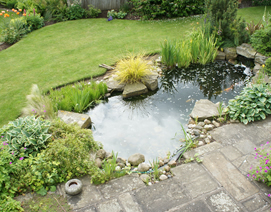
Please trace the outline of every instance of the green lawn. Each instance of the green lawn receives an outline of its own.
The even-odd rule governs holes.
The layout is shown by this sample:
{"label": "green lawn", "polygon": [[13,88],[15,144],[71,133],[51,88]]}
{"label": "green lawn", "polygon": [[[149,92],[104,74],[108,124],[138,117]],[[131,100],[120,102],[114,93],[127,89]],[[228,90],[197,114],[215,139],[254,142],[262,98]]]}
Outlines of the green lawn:
{"label": "green lawn", "polygon": [[[104,19],[89,19],[64,22],[42,28],[27,35],[24,39],[5,50],[0,53],[0,64],[1,68],[0,77],[1,81],[0,86],[0,126],[18,117],[22,108],[25,103],[25,96],[30,93],[31,84],[38,84],[40,88],[44,91],[57,86],[89,77],[103,74],[106,70],[98,67],[100,63],[112,64],[129,51],[151,53],[160,51],[160,43],[166,38],[180,38],[186,35],[193,27],[197,26],[198,18],[186,18],[182,19],[165,21],[149,21],[143,22],[139,21],[119,20],[115,20],[108,22]],[[254,9],[258,11],[254,16],[247,15],[248,20],[261,18],[263,11],[263,7]],[[243,15],[255,10],[252,8],[247,8],[238,11]]]}

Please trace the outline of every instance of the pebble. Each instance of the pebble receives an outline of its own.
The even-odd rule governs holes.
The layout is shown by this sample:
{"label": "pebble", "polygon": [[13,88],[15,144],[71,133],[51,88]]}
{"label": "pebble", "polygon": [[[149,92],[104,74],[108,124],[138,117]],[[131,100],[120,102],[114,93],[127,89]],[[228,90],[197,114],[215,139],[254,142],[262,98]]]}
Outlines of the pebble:
{"label": "pebble", "polygon": [[212,141],[208,138],[207,138],[204,140],[206,144],[210,144],[211,142]]}
{"label": "pebble", "polygon": [[201,126],[197,125],[194,129],[202,130],[204,128]]}
{"label": "pebble", "polygon": [[208,125],[209,124],[211,124],[211,121],[207,119],[206,120],[205,118],[204,123]]}
{"label": "pebble", "polygon": [[215,127],[220,127],[220,123],[217,122],[213,120],[212,123]]}
{"label": "pebble", "polygon": [[165,175],[163,174],[158,178],[162,181],[167,179],[169,178]]}
{"label": "pebble", "polygon": [[168,164],[168,166],[172,167],[176,166],[177,162],[176,164],[176,161],[170,161]]}
{"label": "pebble", "polygon": [[199,136],[201,133],[201,131],[197,129],[193,129],[193,133],[197,136]]}
{"label": "pebble", "polygon": [[168,179],[169,178],[173,177],[171,175],[167,175]]}
{"label": "pebble", "polygon": [[199,141],[198,144],[198,146],[203,146],[205,143],[203,141]]}
{"label": "pebble", "polygon": [[204,127],[205,125],[205,123],[203,122],[199,122],[197,125],[197,126]]}
{"label": "pebble", "polygon": [[119,167],[118,165],[115,169],[115,171],[120,171],[121,169],[120,165]]}
{"label": "pebble", "polygon": [[153,183],[149,182],[148,185],[151,186],[152,184]]}
{"label": "pebble", "polygon": [[170,166],[166,165],[164,168],[165,171],[168,172],[170,171]]}
{"label": "pebble", "polygon": [[213,129],[214,127],[214,125],[210,124],[209,125],[205,125],[204,128],[205,129],[208,131]]}
{"label": "pebble", "polygon": [[159,160],[159,167],[163,166],[164,164],[163,160]]}
{"label": "pebble", "polygon": [[204,139],[204,138],[208,137],[204,134],[200,134],[200,138]]}
{"label": "pebble", "polygon": [[188,128],[192,129],[196,127],[196,124],[190,124],[189,123]]}

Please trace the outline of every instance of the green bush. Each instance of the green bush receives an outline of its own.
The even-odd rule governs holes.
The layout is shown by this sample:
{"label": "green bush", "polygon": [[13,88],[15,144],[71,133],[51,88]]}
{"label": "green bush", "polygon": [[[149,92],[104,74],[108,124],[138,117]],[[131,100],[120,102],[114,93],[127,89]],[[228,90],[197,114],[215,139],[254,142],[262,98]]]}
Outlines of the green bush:
{"label": "green bush", "polygon": [[88,17],[94,18],[98,17],[98,16],[101,12],[101,10],[100,9],[96,9],[93,5],[88,5],[89,10],[86,11]]}
{"label": "green bush", "polygon": [[6,8],[10,9],[15,8],[15,6],[17,2],[17,0],[0,0],[0,4],[4,5]]}
{"label": "green bush", "polygon": [[35,155],[39,152],[46,147],[46,142],[51,135],[47,133],[50,126],[50,121],[45,121],[40,117],[36,118],[33,116],[28,116],[23,118],[19,118],[14,121],[10,122],[6,125],[0,129],[0,134],[7,143],[12,154],[16,155],[20,155],[20,153],[24,153],[25,156],[29,156],[31,154]]}
{"label": "green bush", "polygon": [[265,65],[264,69],[263,69],[265,73],[267,73],[270,77],[271,73],[271,57],[267,59]]}
{"label": "green bush", "polygon": [[17,19],[12,19],[8,22],[4,22],[3,29],[1,35],[1,41],[4,42],[8,44],[13,44],[17,42],[29,32],[29,28],[27,28],[27,24],[25,20],[22,18],[15,18]]}
{"label": "green bush", "polygon": [[270,105],[271,107],[271,97],[270,88],[268,85],[264,84],[254,84],[244,88],[240,95],[236,96],[234,99],[229,101],[229,106],[228,104],[227,112],[230,118],[234,120],[240,120],[238,121],[245,123],[243,124],[248,124],[249,122],[254,121],[265,119],[267,115],[271,114]]}
{"label": "green bush", "polygon": [[237,46],[244,42],[247,42],[249,39],[249,33],[245,30],[246,26],[245,20],[241,20],[241,18],[237,19],[238,1],[236,0],[219,0],[215,1],[211,0],[206,0],[205,3],[206,9],[204,22],[205,32],[209,35],[213,34],[217,37],[221,37],[221,41],[226,41],[224,42],[230,43],[230,46]]}
{"label": "green bush", "polygon": [[72,4],[70,7],[67,8],[66,13],[67,14],[65,14],[68,20],[75,20],[85,18],[87,15],[87,13],[85,9],[81,7],[81,4],[77,3]]}
{"label": "green bush", "polygon": [[106,84],[101,82],[102,83],[97,84],[97,83],[93,81],[89,84],[79,83],[74,86],[66,86],[64,87],[59,90],[53,90],[51,91],[49,96],[55,105],[56,109],[62,110],[79,112],[80,113],[84,111],[90,107],[90,106],[95,104],[99,99],[107,93],[107,88]]}
{"label": "green bush", "polygon": [[266,28],[258,30],[251,36],[251,43],[253,48],[262,54],[267,56],[271,56],[271,25],[270,25],[266,27]]}
{"label": "green bush", "polygon": [[180,17],[193,15],[198,14],[202,14],[204,11],[204,0],[174,0],[170,1],[166,0],[144,0],[146,1],[138,0],[131,0],[133,7],[134,11],[144,19],[152,19],[165,18]]}
{"label": "green bush", "polygon": [[40,14],[31,13],[31,14],[25,16],[26,21],[27,25],[30,29],[31,31],[36,30],[44,26],[44,21],[43,17],[40,16]]}
{"label": "green bush", "polygon": [[113,10],[109,11],[108,10],[107,16],[108,18],[111,17],[115,19],[122,19],[128,14],[125,12],[121,11],[117,12]]}
{"label": "green bush", "polygon": [[270,6],[271,4],[271,0],[253,0],[252,3],[253,6]]}

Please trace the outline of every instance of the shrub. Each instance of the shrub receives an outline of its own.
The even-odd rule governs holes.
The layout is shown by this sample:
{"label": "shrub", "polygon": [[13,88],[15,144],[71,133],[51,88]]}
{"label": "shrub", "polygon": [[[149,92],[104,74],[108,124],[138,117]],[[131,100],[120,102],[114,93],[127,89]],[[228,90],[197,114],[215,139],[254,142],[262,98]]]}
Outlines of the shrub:
{"label": "shrub", "polygon": [[180,17],[194,15],[203,13],[204,9],[203,4],[204,6],[204,0],[174,0],[170,1],[166,0],[144,0],[146,1],[138,0],[131,0],[133,7],[134,11],[144,19],[152,19],[165,18]]}
{"label": "shrub", "polygon": [[266,61],[266,63],[263,70],[265,71],[263,72],[265,72],[269,75],[271,75],[271,58],[268,58]]}
{"label": "shrub", "polygon": [[246,24],[244,20],[241,20],[241,18],[237,19],[237,14],[238,4],[237,0],[220,0],[216,1],[210,0],[206,0],[205,4],[206,8],[205,19],[205,32],[207,35],[216,34],[222,37],[222,41],[226,41],[231,42],[231,46],[237,46],[240,44],[249,40],[249,36],[247,31],[245,30]]}
{"label": "shrub", "polygon": [[117,62],[116,67],[116,75],[117,75],[116,79],[120,81],[120,83],[133,83],[140,82],[142,78],[152,73],[151,72],[152,67],[144,57],[143,54],[136,55],[136,56],[131,54],[125,58]]}
{"label": "shrub", "polygon": [[252,3],[253,6],[270,6],[271,4],[271,0],[253,0]]}
{"label": "shrub", "polygon": [[67,14],[65,14],[68,20],[75,20],[83,18],[87,16],[87,13],[85,9],[81,7],[81,4],[79,3],[75,3],[73,4],[69,7],[67,8],[66,13]]}
{"label": "shrub", "polygon": [[24,155],[28,157],[30,153],[31,154],[35,155],[39,152],[46,147],[46,142],[51,135],[47,133],[50,126],[50,121],[45,121],[40,117],[36,118],[33,116],[28,116],[23,118],[19,118],[14,121],[10,122],[5,126],[0,129],[0,134],[5,141],[8,145],[11,153],[15,155],[20,155],[20,153],[24,153]]}
{"label": "shrub", "polygon": [[93,5],[88,5],[89,10],[86,11],[88,17],[94,18],[98,17],[98,16],[101,12],[101,10],[100,9],[96,9]]}
{"label": "shrub", "polygon": [[251,43],[253,48],[262,54],[266,55],[267,56],[271,56],[271,27],[270,25],[266,27],[266,28],[258,30],[251,36]]}
{"label": "shrub", "polygon": [[24,108],[23,108],[22,112],[24,116],[31,116],[29,115],[41,116],[45,118],[46,119],[53,119],[55,116],[54,109],[51,101],[48,96],[43,96],[40,91],[37,85],[35,83],[32,87],[30,95],[27,95],[27,106]]}
{"label": "shrub", "polygon": [[40,14],[31,13],[31,14],[25,16],[26,21],[27,25],[30,29],[31,31],[36,30],[44,26],[44,21],[43,17],[40,16]]}
{"label": "shrub", "polygon": [[20,40],[23,37],[29,32],[29,30],[26,25],[26,21],[22,18],[15,18],[17,19],[12,19],[8,22],[5,22],[3,28],[1,35],[1,41],[6,43],[9,44],[13,44]]}
{"label": "shrub", "polygon": [[99,99],[104,96],[107,92],[107,88],[106,84],[101,82],[102,83],[97,84],[97,83],[93,81],[92,80],[90,84],[79,83],[74,86],[66,86],[62,88],[59,90],[53,90],[51,91],[49,96],[55,105],[55,108],[61,110],[73,111],[81,113],[87,109],[91,106],[98,102]]}
{"label": "shrub", "polygon": [[231,119],[236,120],[236,119],[245,124],[248,124],[249,122],[264,119],[266,118],[266,115],[271,114],[270,105],[271,107],[271,101],[270,88],[268,85],[262,84],[254,84],[244,88],[240,95],[236,96],[234,99],[229,101],[229,106],[228,104],[227,112],[229,116]]}
{"label": "shrub", "polygon": [[108,18],[111,17],[115,19],[117,18],[118,19],[122,19],[128,14],[125,12],[121,11],[117,12],[113,10],[109,11],[108,10],[107,16]]}
{"label": "shrub", "polygon": [[17,0],[0,0],[0,3],[6,7],[6,8],[10,9],[15,8],[15,6],[17,2]]}

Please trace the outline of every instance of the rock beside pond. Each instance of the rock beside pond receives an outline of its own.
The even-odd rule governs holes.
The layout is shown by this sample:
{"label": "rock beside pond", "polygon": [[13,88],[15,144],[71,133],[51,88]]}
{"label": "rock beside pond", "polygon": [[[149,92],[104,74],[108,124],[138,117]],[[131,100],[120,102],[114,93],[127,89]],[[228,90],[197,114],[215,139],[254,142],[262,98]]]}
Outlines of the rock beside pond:
{"label": "rock beside pond", "polygon": [[205,129],[208,131],[212,130],[214,127],[214,125],[210,124],[209,125],[205,125],[204,128]]}
{"label": "rock beside pond", "polygon": [[173,167],[175,167],[177,163],[175,162],[177,161],[170,161],[168,164],[168,166]]}
{"label": "rock beside pond", "polygon": [[140,163],[138,167],[138,171],[141,172],[145,172],[149,170],[150,169],[150,165],[145,163]]}
{"label": "rock beside pond", "polygon": [[113,79],[112,79],[107,82],[106,83],[108,88],[115,91],[123,91],[125,86],[125,83],[120,83],[120,82]]}
{"label": "rock beside pond", "polygon": [[166,175],[162,174],[159,178],[159,180],[163,181],[164,180],[168,179],[168,177]]}
{"label": "rock beside pond", "polygon": [[96,153],[96,158],[99,158],[103,160],[106,156],[106,151],[103,149],[99,149]]}
{"label": "rock beside pond", "polygon": [[254,62],[257,63],[261,64],[261,65],[265,64],[266,60],[270,57],[267,57],[259,53],[257,53],[255,57],[255,58]]}
{"label": "rock beside pond", "polygon": [[164,168],[165,171],[168,172],[170,171],[170,166],[166,165]]}
{"label": "rock beside pond", "polygon": [[158,87],[158,74],[154,75],[151,75],[147,76],[142,79],[142,83],[144,83],[144,84],[149,90],[153,91],[157,89]]}
{"label": "rock beside pond", "polygon": [[100,168],[102,168],[102,160],[100,158],[96,158],[95,161],[96,166]]}
{"label": "rock beside pond", "polygon": [[145,162],[145,156],[139,153],[136,153],[132,155],[128,158],[128,162],[133,166],[136,166],[143,162]]}
{"label": "rock beside pond", "polygon": [[256,74],[257,74],[258,71],[262,69],[262,67],[259,63],[255,63],[255,65],[253,69],[253,73]]}
{"label": "rock beside pond", "polygon": [[226,54],[225,53],[221,51],[217,51],[217,55],[215,59],[216,60],[225,60],[226,56]]}
{"label": "rock beside pond", "polygon": [[212,124],[216,127],[220,127],[220,123],[219,123],[214,120],[213,119]]}
{"label": "rock beside pond", "polygon": [[234,47],[229,47],[231,48],[226,48],[225,47],[224,52],[226,56],[226,60],[235,59],[237,56],[236,48]]}
{"label": "rock beside pond", "polygon": [[217,117],[219,115],[218,110],[218,105],[217,105],[206,99],[202,99],[196,102],[194,107],[190,115],[193,119],[203,120],[206,119],[213,119],[213,117]]}
{"label": "rock beside pond", "polygon": [[145,183],[147,183],[150,179],[149,175],[145,174],[141,174],[143,175],[140,175],[140,179]]}
{"label": "rock beside pond", "polygon": [[148,91],[147,87],[142,83],[135,83],[133,84],[127,84],[124,88],[123,95],[122,93],[123,97],[123,98],[127,98],[131,97],[136,96],[147,93]]}
{"label": "rock beside pond", "polygon": [[237,54],[245,57],[249,59],[254,59],[257,52],[253,49],[251,45],[246,43],[244,43],[240,46],[236,47],[236,50]]}
{"label": "rock beside pond", "polygon": [[117,163],[121,163],[125,164],[126,163],[126,159],[121,157],[118,157],[116,161]]}
{"label": "rock beside pond", "polygon": [[87,128],[91,126],[91,121],[90,117],[86,114],[83,114],[71,112],[68,111],[58,110],[58,117],[63,121],[68,124],[75,123],[76,123],[82,128]]}

